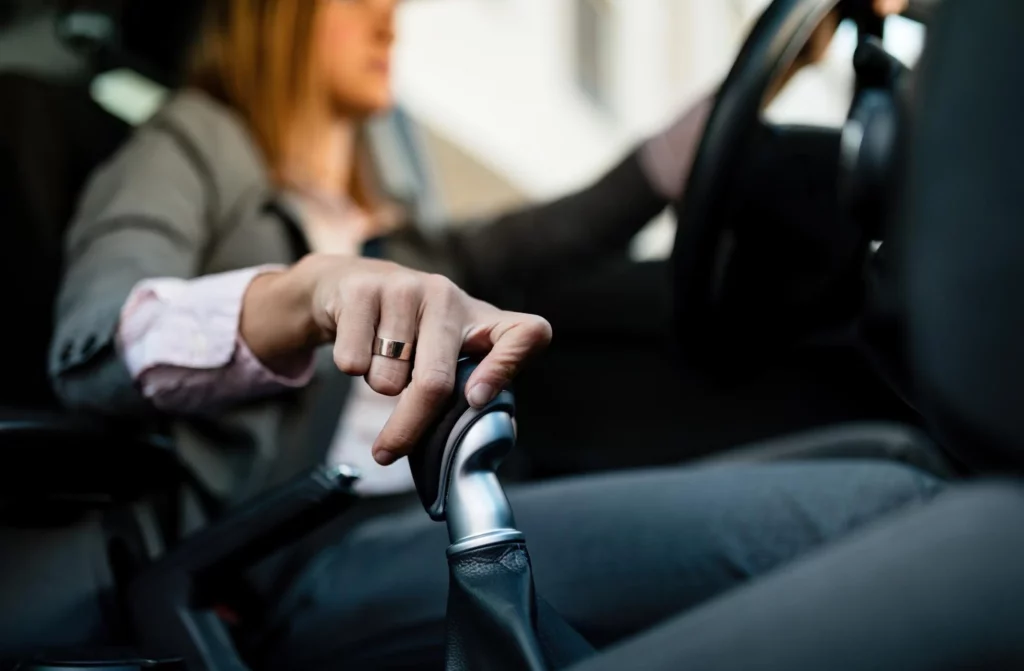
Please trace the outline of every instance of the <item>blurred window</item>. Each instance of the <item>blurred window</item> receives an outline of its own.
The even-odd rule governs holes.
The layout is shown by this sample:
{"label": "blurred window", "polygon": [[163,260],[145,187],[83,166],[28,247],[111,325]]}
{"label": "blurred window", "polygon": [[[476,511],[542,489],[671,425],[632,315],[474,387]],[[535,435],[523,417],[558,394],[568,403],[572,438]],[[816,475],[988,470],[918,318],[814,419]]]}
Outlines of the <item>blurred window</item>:
{"label": "blurred window", "polygon": [[910,67],[916,66],[924,47],[926,32],[925,26],[918,22],[902,17],[891,17],[886,20],[885,36],[884,41],[886,49]]}
{"label": "blurred window", "polygon": [[580,86],[589,97],[602,107],[611,108],[609,65],[611,34],[612,10],[607,0],[576,0],[577,37],[576,41],[577,61],[577,75]]}

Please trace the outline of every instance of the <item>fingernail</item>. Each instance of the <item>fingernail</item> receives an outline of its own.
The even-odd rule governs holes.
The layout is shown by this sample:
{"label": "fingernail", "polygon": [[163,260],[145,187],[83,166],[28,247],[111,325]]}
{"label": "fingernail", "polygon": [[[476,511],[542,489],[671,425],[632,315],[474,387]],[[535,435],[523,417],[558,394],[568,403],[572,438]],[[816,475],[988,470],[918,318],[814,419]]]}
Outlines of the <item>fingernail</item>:
{"label": "fingernail", "polygon": [[467,398],[473,407],[480,408],[492,401],[495,395],[494,389],[491,385],[484,383],[480,383],[473,387],[468,393]]}
{"label": "fingernail", "polygon": [[397,461],[397,457],[394,453],[382,448],[374,451],[373,456],[374,460],[381,466],[390,466]]}

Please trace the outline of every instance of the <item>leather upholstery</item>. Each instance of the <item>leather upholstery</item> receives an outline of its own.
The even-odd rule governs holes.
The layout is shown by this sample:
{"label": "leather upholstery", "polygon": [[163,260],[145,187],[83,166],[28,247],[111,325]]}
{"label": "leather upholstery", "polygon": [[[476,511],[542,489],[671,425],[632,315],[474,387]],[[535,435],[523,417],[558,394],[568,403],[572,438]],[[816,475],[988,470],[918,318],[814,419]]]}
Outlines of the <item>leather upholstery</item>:
{"label": "leather upholstery", "polygon": [[450,574],[446,640],[446,667],[448,671],[507,670],[511,671],[567,668],[594,653],[594,649],[549,605],[535,594],[530,560],[525,543],[505,543],[471,551],[449,558]]}
{"label": "leather upholstery", "polygon": [[530,560],[524,543],[505,543],[471,551],[449,558],[450,576],[446,640],[446,667],[448,671],[504,670],[515,671],[566,668],[593,654],[593,648],[544,601],[535,595]]}
{"label": "leather upholstery", "polygon": [[457,555],[449,560],[450,576],[446,640],[446,668],[450,671],[476,671],[481,669],[519,671],[541,671],[547,668],[536,634],[536,605],[530,560],[524,543],[512,543],[490,546]]}

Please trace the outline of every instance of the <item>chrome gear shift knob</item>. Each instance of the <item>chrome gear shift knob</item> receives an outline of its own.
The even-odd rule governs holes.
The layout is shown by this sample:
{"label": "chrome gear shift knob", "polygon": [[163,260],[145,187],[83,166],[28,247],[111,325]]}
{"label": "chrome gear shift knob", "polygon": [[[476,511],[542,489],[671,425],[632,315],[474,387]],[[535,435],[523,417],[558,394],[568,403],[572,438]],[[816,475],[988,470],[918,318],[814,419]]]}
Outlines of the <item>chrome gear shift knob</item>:
{"label": "chrome gear shift knob", "polygon": [[514,397],[510,391],[504,391],[484,409],[473,409],[465,398],[464,388],[478,361],[464,359],[459,362],[456,384],[457,391],[410,457],[409,462],[422,504],[433,519],[447,522],[451,543],[449,555],[500,542],[522,540],[522,534],[516,529],[512,510],[496,475],[497,469],[515,446]]}
{"label": "chrome gear shift knob", "polygon": [[447,553],[452,554],[494,543],[522,539],[522,535],[515,527],[514,515],[496,474],[497,469],[515,445],[515,432],[511,415],[502,409],[480,414],[460,437],[453,436],[452,456],[447,465],[447,498],[444,508],[451,544]]}

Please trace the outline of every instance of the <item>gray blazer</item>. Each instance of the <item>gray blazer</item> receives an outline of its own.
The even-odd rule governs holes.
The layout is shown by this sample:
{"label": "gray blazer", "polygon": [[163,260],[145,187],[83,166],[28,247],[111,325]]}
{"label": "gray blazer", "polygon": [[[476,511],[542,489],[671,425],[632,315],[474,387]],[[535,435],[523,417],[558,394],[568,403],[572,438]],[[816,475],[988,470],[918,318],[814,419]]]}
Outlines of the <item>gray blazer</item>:
{"label": "gray blazer", "polygon": [[[228,108],[199,91],[183,91],[91,177],[66,240],[66,269],[56,308],[56,329],[51,348],[50,373],[59,398],[75,409],[163,423],[172,433],[182,457],[213,496],[227,503],[245,499],[323,460],[348,389],[348,380],[332,367],[328,350],[320,353],[315,381],[306,388],[199,417],[161,417],[137,390],[114,343],[120,311],[133,287],[143,279],[159,277],[189,278],[269,263],[291,264],[309,250],[301,228],[278,203],[263,158],[243,122]],[[561,270],[617,251],[667,203],[652,190],[635,152],[589,189],[546,205],[527,209],[427,238],[411,226],[381,241],[384,257],[415,268],[446,274],[475,295],[512,309],[529,309],[521,302],[529,284],[549,280]]]}

